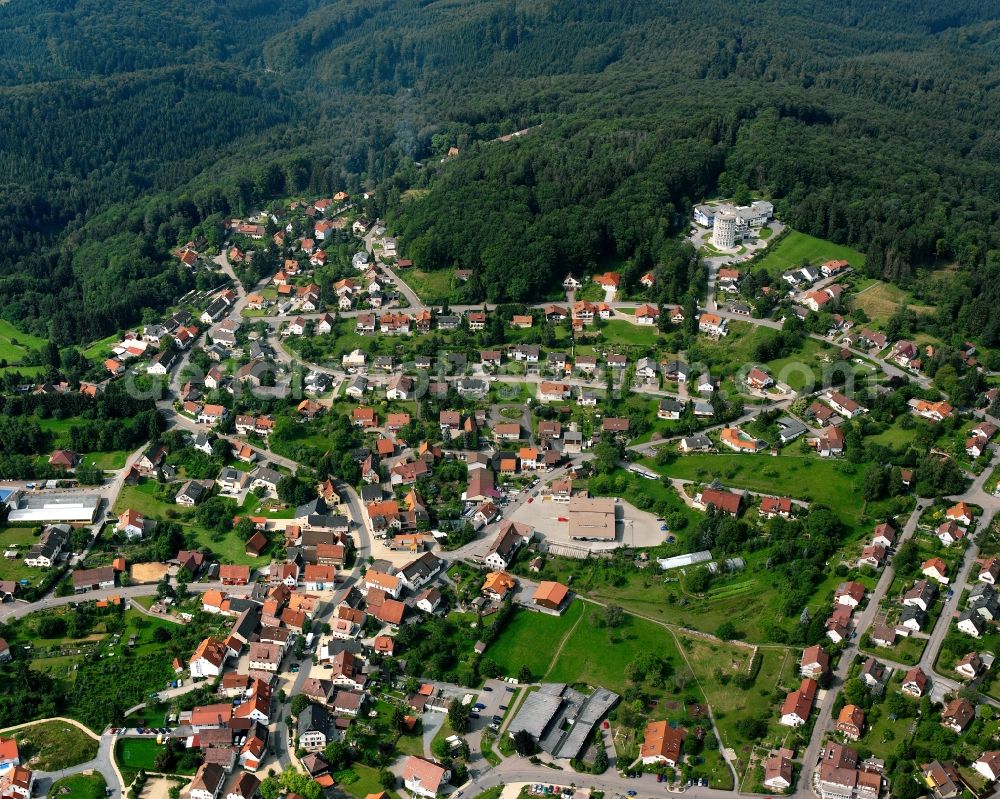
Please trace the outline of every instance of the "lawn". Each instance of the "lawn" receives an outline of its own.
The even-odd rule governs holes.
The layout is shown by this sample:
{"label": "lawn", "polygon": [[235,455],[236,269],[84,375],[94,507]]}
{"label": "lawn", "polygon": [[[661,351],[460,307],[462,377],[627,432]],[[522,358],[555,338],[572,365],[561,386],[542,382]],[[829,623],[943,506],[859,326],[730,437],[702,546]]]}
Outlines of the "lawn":
{"label": "lawn", "polygon": [[692,596],[682,590],[676,575],[665,578],[652,571],[635,576],[623,585],[601,585],[588,591],[588,595],[605,602],[613,602],[641,615],[668,623],[713,633],[723,621],[730,621],[750,640],[767,639],[767,625],[787,626],[790,620],[783,616],[780,609],[781,595],[775,588],[763,562],[751,556],[744,556],[748,569],[734,575],[717,577],[705,596]]}
{"label": "lawn", "polygon": [[889,447],[896,448],[906,446],[914,442],[920,429],[921,425],[915,424],[908,429],[905,429],[897,422],[888,427],[880,433],[868,438],[869,441]]}
{"label": "lawn", "polygon": [[69,768],[94,759],[98,752],[98,741],[74,725],[59,721],[45,721],[16,731],[12,734],[19,744],[22,761],[26,761],[31,768],[42,771],[57,771]]}
{"label": "lawn", "polygon": [[401,270],[398,274],[417,294],[426,304],[441,304],[449,300],[453,287],[453,270],[446,269],[426,271],[415,267],[407,270]]}
{"label": "lawn", "polygon": [[66,777],[53,783],[48,794],[49,799],[104,799],[107,785],[104,778],[98,771],[88,775],[80,774]]}
{"label": "lawn", "polygon": [[88,347],[81,352],[88,360],[103,360],[109,356],[111,348],[119,339],[118,335],[113,334],[105,338],[94,342]]}
{"label": "lawn", "polygon": [[780,276],[784,271],[807,262],[811,265],[817,265],[830,260],[847,260],[856,270],[864,264],[864,255],[854,249],[792,230],[789,230],[786,236],[775,245],[768,246],[764,257],[754,265],[755,269],[762,267],[775,276]]}
{"label": "lawn", "polygon": [[113,512],[117,515],[129,508],[136,510],[145,516],[156,519],[172,518],[184,528],[185,534],[191,537],[194,548],[208,547],[222,562],[249,565],[254,565],[264,562],[265,558],[256,558],[246,555],[244,542],[231,529],[220,537],[198,525],[195,520],[196,510],[166,502],[164,498],[166,487],[153,481],[147,480],[135,486],[124,486],[115,505]]}
{"label": "lawn", "polygon": [[499,637],[487,650],[486,657],[495,661],[508,676],[516,676],[522,666],[527,666],[535,680],[539,678],[551,667],[556,650],[563,639],[584,614],[584,602],[574,601],[563,615],[558,617],[527,611],[518,611]]}
{"label": "lawn", "polygon": [[99,452],[89,453],[83,456],[83,461],[92,462],[102,470],[118,470],[123,468],[130,453],[123,451],[109,451],[107,452]]}
{"label": "lawn", "polygon": [[774,360],[764,365],[777,382],[788,385],[793,391],[813,390],[822,385],[824,362],[822,358],[830,355],[831,349],[815,339],[807,338],[799,351],[787,357]]}
{"label": "lawn", "polygon": [[[927,639],[913,636],[904,638],[899,637],[893,647],[879,647],[872,643],[866,647],[862,647],[863,651],[879,658],[884,658],[907,665],[915,665],[919,663],[926,645]],[[933,624],[928,624],[927,629],[933,629]]]}
{"label": "lawn", "polygon": [[[378,795],[384,791],[379,780],[378,770],[360,763],[353,763],[350,768],[344,771],[338,772],[333,775],[338,785],[352,795],[361,799],[372,794]],[[396,794],[392,791],[388,792],[390,797],[396,798]]]}
{"label": "lawn", "polygon": [[611,629],[590,623],[590,613],[603,617],[603,608],[587,603],[584,607],[584,616],[563,642],[554,662],[544,675],[545,681],[573,683],[581,682],[591,685],[600,685],[620,693],[629,686],[625,674],[626,668],[641,651],[656,653],[671,661],[677,670],[681,669],[681,662],[671,632],[660,625],[634,616],[627,616],[624,624],[619,628]]}
{"label": "lawn", "polygon": [[[17,581],[26,580],[32,585],[37,585],[47,574],[47,570],[27,566],[22,558],[27,554],[22,551],[18,557],[12,559],[6,558],[0,558],[0,580],[10,580]],[[9,543],[6,537],[0,532],[0,545]]]}
{"label": "lawn", "polygon": [[612,319],[604,323],[601,331],[607,343],[612,344],[647,346],[652,346],[659,335],[656,326],[640,326],[628,321]]}
{"label": "lawn", "polygon": [[120,767],[130,771],[144,770],[149,771],[156,771],[155,761],[157,756],[163,749],[162,745],[157,744],[155,739],[145,738],[123,738],[116,741],[115,752],[115,758]]}
{"label": "lawn", "polygon": [[642,464],[668,477],[708,483],[717,479],[726,487],[790,496],[796,499],[824,503],[856,524],[862,513],[859,497],[860,470],[848,463],[823,459],[810,455],[782,454],[775,456],[760,454],[706,454],[702,453],[678,457],[674,462],[664,466],[658,466],[654,459],[643,459]]}
{"label": "lawn", "polygon": [[0,319],[0,360],[5,360],[10,364],[16,364],[20,362],[30,349],[38,349],[45,343],[43,339],[21,332],[10,323],[5,320]]}

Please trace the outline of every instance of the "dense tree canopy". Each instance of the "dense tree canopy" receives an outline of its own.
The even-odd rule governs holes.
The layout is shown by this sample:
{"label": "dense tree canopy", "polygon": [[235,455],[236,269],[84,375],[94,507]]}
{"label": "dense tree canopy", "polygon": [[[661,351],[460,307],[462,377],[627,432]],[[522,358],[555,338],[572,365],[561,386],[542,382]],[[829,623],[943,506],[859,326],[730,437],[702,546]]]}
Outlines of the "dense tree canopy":
{"label": "dense tree canopy", "polygon": [[[658,270],[657,300],[681,303],[700,279],[696,259],[675,244],[692,204],[714,193],[772,196],[781,217],[803,231],[862,248],[870,274],[918,287],[941,308],[924,326],[999,343],[997,242],[1000,100],[983,88],[996,82],[997,5],[973,0],[958,10],[927,0],[871,6],[858,0],[828,5],[817,0],[714,0],[692,5],[619,0],[429,4],[420,0],[297,0],[273,5],[249,0],[210,6],[189,0],[13,3],[0,6],[0,176],[0,315],[62,343],[92,339],[133,323],[193,286],[193,277],[167,254],[207,220],[244,213],[279,195],[377,189],[360,210],[385,216],[403,236],[403,250],[427,269],[477,268],[467,290],[478,299],[534,299],[550,293],[565,273],[621,267],[629,284],[646,269]],[[955,262],[961,270],[948,281],[927,280],[924,270]],[[502,142],[496,138],[526,128],[529,134]]]}

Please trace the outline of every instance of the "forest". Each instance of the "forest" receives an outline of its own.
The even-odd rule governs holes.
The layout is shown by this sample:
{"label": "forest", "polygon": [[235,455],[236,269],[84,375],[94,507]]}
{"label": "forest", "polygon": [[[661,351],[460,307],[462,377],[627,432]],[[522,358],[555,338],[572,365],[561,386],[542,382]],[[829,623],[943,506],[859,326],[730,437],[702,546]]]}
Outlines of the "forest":
{"label": "forest", "polygon": [[[1000,342],[996,221],[1000,212],[1000,102],[995,93],[1000,9],[985,0],[971,0],[955,10],[927,0],[871,6],[856,0],[830,5],[814,0],[710,0],[696,5],[622,0],[486,0],[451,4],[424,0],[244,0],[219,6],[181,0],[108,3],[12,0],[0,7],[0,187],[0,316],[62,345],[91,340],[135,322],[192,287],[192,279],[167,253],[196,229],[289,195],[375,190],[361,210],[386,217],[408,255],[424,269],[475,268],[479,299],[523,301],[550,295],[566,272],[659,270],[656,300],[682,303],[701,273],[676,243],[692,204],[707,196],[749,191],[773,198],[781,218],[799,230],[862,249],[870,274],[912,288],[933,284],[942,310],[930,323],[939,335],[973,336],[988,346]],[[928,276],[945,265],[958,267],[945,286]],[[529,132],[506,142],[497,138],[521,129]]]}

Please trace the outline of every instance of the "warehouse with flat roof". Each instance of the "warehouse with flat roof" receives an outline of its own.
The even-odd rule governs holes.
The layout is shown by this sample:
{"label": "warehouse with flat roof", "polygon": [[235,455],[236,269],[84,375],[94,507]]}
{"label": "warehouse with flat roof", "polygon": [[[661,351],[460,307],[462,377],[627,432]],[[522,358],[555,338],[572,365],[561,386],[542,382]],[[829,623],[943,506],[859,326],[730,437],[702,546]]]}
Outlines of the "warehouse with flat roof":
{"label": "warehouse with flat roof", "polygon": [[66,495],[47,496],[43,495],[21,495],[9,499],[10,510],[8,519],[10,523],[21,522],[90,524],[95,521],[102,498],[96,494]]}
{"label": "warehouse with flat roof", "polygon": [[570,539],[612,541],[616,540],[617,503],[613,497],[588,497],[579,495],[571,497],[568,509]]}
{"label": "warehouse with flat roof", "polygon": [[621,697],[607,689],[598,686],[589,696],[562,683],[541,684],[538,691],[529,694],[507,730],[511,736],[523,729],[535,739],[542,750],[558,758],[578,758],[586,747],[587,741],[593,730],[615,705]]}

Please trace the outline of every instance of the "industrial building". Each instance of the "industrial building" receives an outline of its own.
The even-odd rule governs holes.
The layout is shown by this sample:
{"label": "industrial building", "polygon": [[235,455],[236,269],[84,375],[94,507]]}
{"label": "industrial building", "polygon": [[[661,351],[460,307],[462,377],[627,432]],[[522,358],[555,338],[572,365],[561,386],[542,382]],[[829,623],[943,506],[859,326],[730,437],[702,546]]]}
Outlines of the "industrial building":
{"label": "industrial building", "polygon": [[101,497],[96,494],[66,495],[27,495],[18,490],[8,498],[7,503],[10,508],[8,519],[9,523],[30,522],[43,524],[48,523],[90,524],[95,521],[101,502]]}

